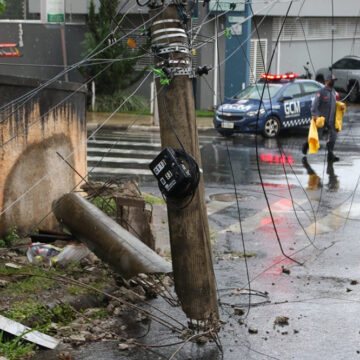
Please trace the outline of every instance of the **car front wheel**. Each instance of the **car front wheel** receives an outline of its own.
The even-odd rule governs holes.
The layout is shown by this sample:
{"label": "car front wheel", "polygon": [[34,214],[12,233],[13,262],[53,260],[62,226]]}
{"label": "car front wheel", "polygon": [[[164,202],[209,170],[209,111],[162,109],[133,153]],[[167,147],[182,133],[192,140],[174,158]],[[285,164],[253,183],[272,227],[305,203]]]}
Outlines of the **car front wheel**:
{"label": "car front wheel", "polygon": [[269,117],[265,122],[263,131],[263,135],[268,138],[273,138],[277,136],[279,134],[280,130],[280,121],[275,117]]}

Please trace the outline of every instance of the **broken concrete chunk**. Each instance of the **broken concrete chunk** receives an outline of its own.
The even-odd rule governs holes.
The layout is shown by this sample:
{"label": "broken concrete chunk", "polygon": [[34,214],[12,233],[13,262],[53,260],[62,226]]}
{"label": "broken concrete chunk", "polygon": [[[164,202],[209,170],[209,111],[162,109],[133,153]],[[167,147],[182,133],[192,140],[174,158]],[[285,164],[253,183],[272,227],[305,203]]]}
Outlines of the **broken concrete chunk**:
{"label": "broken concrete chunk", "polygon": [[129,348],[129,345],[124,343],[122,343],[118,345],[119,350],[123,350],[121,351],[126,350]]}
{"label": "broken concrete chunk", "polygon": [[289,321],[289,318],[284,316],[280,316],[276,317],[276,318],[274,322],[274,325],[283,326],[288,326],[289,324],[288,319]]}
{"label": "broken concrete chunk", "polygon": [[257,328],[249,327],[248,332],[251,334],[257,334],[258,333],[258,329]]}
{"label": "broken concrete chunk", "polygon": [[234,309],[234,314],[240,316],[244,315],[245,313],[244,309],[236,307]]}
{"label": "broken concrete chunk", "polygon": [[85,343],[86,341],[86,340],[85,336],[84,336],[80,334],[76,335],[71,335],[69,338],[71,343],[72,343],[76,345],[80,345]]}

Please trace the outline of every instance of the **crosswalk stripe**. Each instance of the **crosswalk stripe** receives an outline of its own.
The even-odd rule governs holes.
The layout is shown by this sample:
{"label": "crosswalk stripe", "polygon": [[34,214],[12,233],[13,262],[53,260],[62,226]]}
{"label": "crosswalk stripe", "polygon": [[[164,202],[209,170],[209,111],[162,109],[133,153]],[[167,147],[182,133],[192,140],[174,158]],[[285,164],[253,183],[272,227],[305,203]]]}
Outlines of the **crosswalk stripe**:
{"label": "crosswalk stripe", "polygon": [[[241,223],[242,227],[243,233],[248,233],[253,231],[272,222],[268,209],[269,208],[265,208],[254,215],[243,219]],[[270,205],[271,206],[272,213],[279,217],[283,216],[288,213],[293,211],[292,203],[290,199],[282,199]],[[237,222],[218,232],[221,234],[225,233],[229,231],[236,233],[240,233],[240,225],[238,221]],[[308,199],[304,199],[300,200],[296,200],[296,204],[300,205],[306,202]]]}
{"label": "crosswalk stripe", "polygon": [[109,147],[96,147],[88,146],[87,149],[88,152],[107,153],[110,155],[113,154],[133,154],[138,152],[142,155],[150,155],[154,156],[158,155],[159,151],[147,150],[143,150],[139,151],[132,149],[120,149],[114,148],[110,149]]}
{"label": "crosswalk stripe", "polygon": [[209,216],[215,213],[223,210],[226,208],[233,206],[236,203],[234,202],[224,202],[213,200],[207,204],[207,212],[208,216]]}
{"label": "crosswalk stripe", "polygon": [[141,146],[157,148],[161,148],[161,144],[160,143],[142,142],[134,142],[124,141],[120,141],[96,140],[88,140],[88,144],[92,144],[111,145],[122,145]]}
{"label": "crosswalk stripe", "polygon": [[316,234],[319,235],[335,231],[345,224],[346,219],[349,214],[349,219],[350,218],[355,219],[353,218],[359,219],[360,215],[360,203],[352,203],[350,214],[349,213],[350,203],[346,203],[348,204],[343,204],[336,208],[330,213],[315,222],[314,222],[304,229],[308,232],[306,233],[314,235]]}
{"label": "crosswalk stripe", "polygon": [[86,160],[91,161],[97,162],[101,161],[101,163],[105,163],[111,162],[129,164],[148,164],[152,161],[150,159],[136,158],[129,158],[115,157],[105,156],[107,157],[97,156],[88,156]]}
{"label": "crosswalk stripe", "polygon": [[137,169],[115,168],[97,167],[92,170],[91,171],[91,167],[89,167],[90,174],[98,174],[100,173],[114,175],[128,175],[126,174],[133,175],[153,175],[151,171],[150,170],[142,169]]}

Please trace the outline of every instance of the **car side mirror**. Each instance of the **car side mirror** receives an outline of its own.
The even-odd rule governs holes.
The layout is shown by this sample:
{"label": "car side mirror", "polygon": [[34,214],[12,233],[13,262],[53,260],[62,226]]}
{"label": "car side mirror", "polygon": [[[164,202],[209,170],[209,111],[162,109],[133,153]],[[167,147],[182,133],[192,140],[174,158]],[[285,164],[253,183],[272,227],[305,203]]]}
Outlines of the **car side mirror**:
{"label": "car side mirror", "polygon": [[279,100],[280,102],[289,101],[287,100],[292,100],[293,98],[293,96],[288,96],[290,95],[286,96],[282,96]]}

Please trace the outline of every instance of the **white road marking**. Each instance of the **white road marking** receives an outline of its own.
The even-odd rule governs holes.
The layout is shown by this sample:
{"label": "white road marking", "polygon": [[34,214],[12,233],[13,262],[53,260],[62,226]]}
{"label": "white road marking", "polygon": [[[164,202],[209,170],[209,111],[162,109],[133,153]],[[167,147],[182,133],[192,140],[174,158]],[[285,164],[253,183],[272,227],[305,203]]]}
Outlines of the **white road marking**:
{"label": "white road marking", "polygon": [[92,170],[91,171],[91,167],[89,167],[90,174],[95,173],[95,174],[100,173],[108,174],[123,175],[128,175],[126,174],[133,175],[149,175],[153,176],[152,172],[150,170],[142,169],[135,169],[119,168],[115,168],[97,167]]}
{"label": "white road marking", "polygon": [[113,148],[111,149],[107,147],[99,147],[88,146],[87,149],[88,152],[109,153],[109,155],[114,154],[135,154],[139,153],[143,155],[149,155],[156,156],[160,153],[158,151],[148,150],[143,150],[139,151],[135,149],[123,149]]}
{"label": "white road marking", "polygon": [[347,216],[351,219],[360,219],[360,203],[352,203],[350,214],[349,211],[350,207],[350,203],[346,203],[341,205],[333,210],[332,212],[325,216],[321,218],[317,221],[309,225],[306,229],[307,233],[313,235],[315,234],[319,235],[335,231],[345,224]]}
{"label": "white road marking", "polygon": [[151,161],[151,159],[135,158],[128,158],[116,157],[104,156],[106,157],[98,156],[88,156],[87,159],[89,161],[101,161],[101,163],[113,162],[121,164],[121,163],[128,164],[149,164]]}
{"label": "white road marking", "polygon": [[207,204],[207,212],[208,216],[209,216],[224,209],[228,207],[230,207],[236,203],[234,202],[229,202],[215,201],[215,200],[208,203]]}
{"label": "white road marking", "polygon": [[[270,214],[267,207],[263,209],[254,215],[243,219],[241,223],[242,227],[243,233],[248,233],[254,231],[258,228],[267,225],[271,222]],[[271,208],[273,215],[280,216],[293,212],[293,208],[290,199],[283,199],[271,204]],[[229,231],[236,233],[240,233],[240,225],[238,221],[225,228],[218,233],[225,233]],[[308,201],[306,198],[301,200],[296,200],[296,204],[300,205]]]}
{"label": "white road marking", "polygon": [[135,146],[133,147],[140,146],[144,146],[148,147],[161,148],[161,143],[141,142],[134,142],[126,141],[118,140],[120,141],[113,140],[115,141],[101,140],[88,140],[87,144],[93,144],[110,145],[114,145],[116,142],[116,145],[120,145]]}

